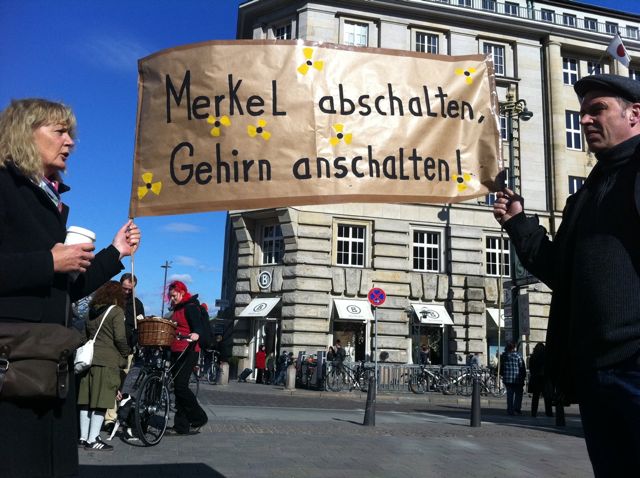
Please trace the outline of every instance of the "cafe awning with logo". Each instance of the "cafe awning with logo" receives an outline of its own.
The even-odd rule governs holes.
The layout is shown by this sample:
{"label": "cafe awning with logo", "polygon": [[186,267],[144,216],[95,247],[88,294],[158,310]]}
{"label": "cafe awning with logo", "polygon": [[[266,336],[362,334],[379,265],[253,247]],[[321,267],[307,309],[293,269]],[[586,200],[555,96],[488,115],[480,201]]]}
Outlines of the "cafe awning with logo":
{"label": "cafe awning with logo", "polygon": [[410,303],[416,315],[418,320],[421,324],[442,326],[447,325],[453,325],[452,319],[443,305],[432,303]]}
{"label": "cafe awning with logo", "polygon": [[239,317],[266,317],[280,301],[280,297],[266,298],[257,297],[253,299],[248,305],[239,315]]}
{"label": "cafe awning with logo", "polygon": [[505,326],[504,313],[502,310],[495,308],[487,308],[486,311],[491,318],[496,327],[504,328]]}
{"label": "cafe awning with logo", "polygon": [[339,319],[348,320],[364,321],[364,322],[373,320],[373,316],[370,303],[366,300],[348,299],[333,299]]}

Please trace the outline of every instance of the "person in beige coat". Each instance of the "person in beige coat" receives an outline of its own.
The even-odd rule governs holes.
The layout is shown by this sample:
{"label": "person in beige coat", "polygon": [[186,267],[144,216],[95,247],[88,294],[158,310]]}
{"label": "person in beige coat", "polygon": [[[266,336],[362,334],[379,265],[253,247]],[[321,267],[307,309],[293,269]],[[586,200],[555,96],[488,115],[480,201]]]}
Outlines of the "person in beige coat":
{"label": "person in beige coat", "polygon": [[[90,313],[86,327],[87,339],[95,338],[94,354],[92,365],[80,378],[78,401],[80,412],[80,432],[79,447],[100,451],[111,451],[113,447],[103,442],[99,435],[103,423],[106,410],[112,406],[117,392],[120,386],[123,372],[127,364],[127,358],[130,351],[125,332],[124,297],[121,286],[118,282],[109,281],[96,291],[90,304]],[[104,317],[104,321],[96,338],[96,333]]]}

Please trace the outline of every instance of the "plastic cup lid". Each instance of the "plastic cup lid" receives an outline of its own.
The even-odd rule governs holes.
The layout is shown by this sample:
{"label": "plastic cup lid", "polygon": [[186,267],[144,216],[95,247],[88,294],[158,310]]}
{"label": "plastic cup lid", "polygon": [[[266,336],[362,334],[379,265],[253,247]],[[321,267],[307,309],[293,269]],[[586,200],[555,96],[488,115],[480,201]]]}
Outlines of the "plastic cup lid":
{"label": "plastic cup lid", "polygon": [[85,236],[89,238],[93,241],[95,242],[96,236],[96,234],[92,231],[85,228],[80,227],[76,226],[71,226],[67,228],[67,233],[74,233],[79,234]]}

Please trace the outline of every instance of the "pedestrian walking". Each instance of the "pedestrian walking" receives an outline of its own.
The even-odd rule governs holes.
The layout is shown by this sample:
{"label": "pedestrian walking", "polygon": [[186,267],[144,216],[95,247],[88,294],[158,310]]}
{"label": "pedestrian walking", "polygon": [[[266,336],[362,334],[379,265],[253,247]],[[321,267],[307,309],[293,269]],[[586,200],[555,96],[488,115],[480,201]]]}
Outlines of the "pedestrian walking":
{"label": "pedestrian walking", "polygon": [[500,374],[505,385],[507,398],[507,411],[508,415],[522,415],[521,409],[526,371],[524,360],[516,350],[516,346],[514,342],[509,342],[506,347],[505,352],[502,354],[500,364],[501,369]]}
{"label": "pedestrian walking", "polygon": [[[177,323],[177,336],[171,345],[172,359],[172,371],[173,375],[176,412],[174,418],[173,430],[178,434],[187,434],[207,423],[208,417],[189,388],[189,379],[198,360],[200,349],[198,342],[200,336],[202,324],[200,306],[196,295],[191,295],[185,284],[179,281],[173,281],[168,288],[168,297],[172,314],[171,319]],[[183,339],[179,336],[188,336],[189,340]]]}
{"label": "pedestrian walking", "polygon": [[541,342],[536,344],[532,353],[529,359],[529,371],[528,392],[532,394],[531,405],[531,416],[536,418],[538,409],[540,395],[543,395],[546,416],[553,417],[552,404],[552,392],[550,388],[550,383],[546,380],[545,371],[545,344]]}
{"label": "pedestrian walking", "polygon": [[264,345],[260,345],[257,353],[255,359],[255,365],[257,372],[256,383],[260,384],[264,383],[264,376],[266,368],[266,353]]}
{"label": "pedestrian walking", "polygon": [[93,360],[91,367],[80,376],[78,400],[80,423],[80,436],[78,446],[92,451],[112,451],[113,447],[101,440],[100,433],[107,409],[113,405],[122,379],[121,374],[127,365],[127,360],[130,350],[125,332],[124,297],[120,284],[115,281],[109,281],[95,292],[90,305],[89,318],[86,325],[87,339],[95,339]]}

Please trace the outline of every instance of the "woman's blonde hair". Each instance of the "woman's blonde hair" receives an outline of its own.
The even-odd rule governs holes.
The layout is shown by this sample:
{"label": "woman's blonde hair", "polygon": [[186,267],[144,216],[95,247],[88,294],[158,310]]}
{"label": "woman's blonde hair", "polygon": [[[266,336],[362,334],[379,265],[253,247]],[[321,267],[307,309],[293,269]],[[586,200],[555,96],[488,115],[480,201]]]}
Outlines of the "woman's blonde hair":
{"label": "woman's blonde hair", "polygon": [[64,104],[43,99],[34,98],[28,99],[12,100],[10,105],[0,114],[0,168],[6,167],[6,164],[11,163],[26,176],[39,183],[43,175],[43,167],[42,160],[37,150],[33,136],[34,131],[43,125],[60,124],[67,128],[71,137],[75,139],[76,119],[70,108]]}

